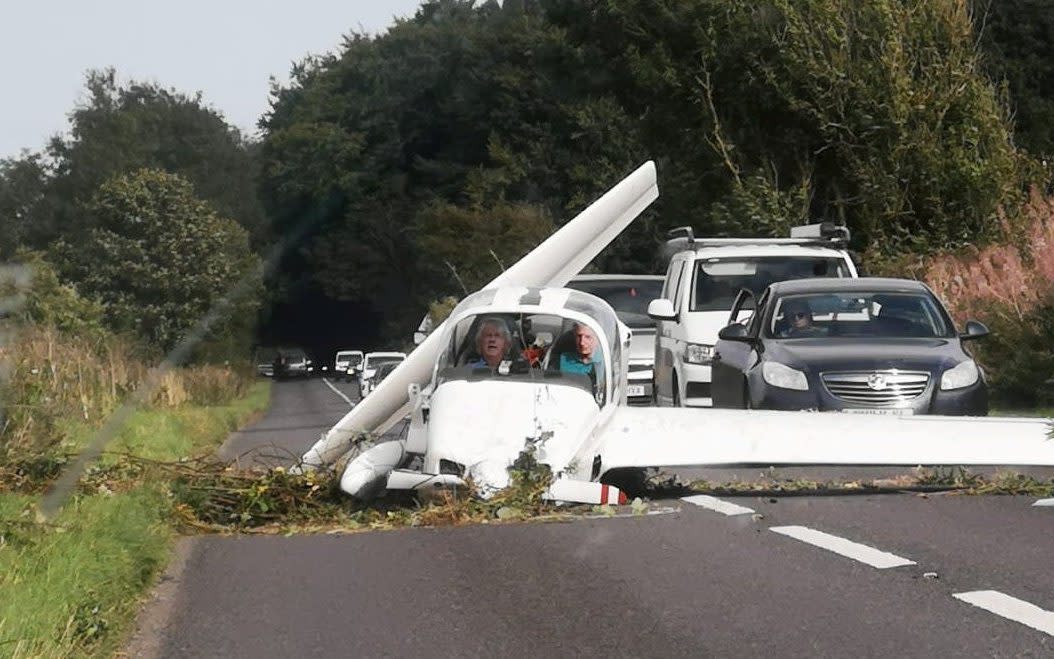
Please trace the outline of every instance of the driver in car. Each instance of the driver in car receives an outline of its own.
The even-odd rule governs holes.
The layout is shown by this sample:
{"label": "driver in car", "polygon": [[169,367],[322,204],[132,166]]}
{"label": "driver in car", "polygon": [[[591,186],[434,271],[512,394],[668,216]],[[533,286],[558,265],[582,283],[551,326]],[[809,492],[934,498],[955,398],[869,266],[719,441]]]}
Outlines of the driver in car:
{"label": "driver in car", "polygon": [[784,338],[806,338],[824,336],[824,331],[813,324],[812,310],[806,301],[790,299],[783,304],[783,328],[779,335]]}
{"label": "driver in car", "polygon": [[483,321],[477,331],[476,340],[476,346],[480,359],[468,364],[471,368],[488,368],[495,371],[501,362],[505,358],[512,343],[512,337],[505,323],[499,319],[491,318]]}

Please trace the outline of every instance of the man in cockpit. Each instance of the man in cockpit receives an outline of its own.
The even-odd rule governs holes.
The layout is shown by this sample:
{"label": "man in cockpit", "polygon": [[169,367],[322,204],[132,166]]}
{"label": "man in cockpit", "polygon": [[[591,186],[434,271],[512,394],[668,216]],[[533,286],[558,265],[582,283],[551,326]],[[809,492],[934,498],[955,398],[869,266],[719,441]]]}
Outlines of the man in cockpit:
{"label": "man in cockpit", "polygon": [[603,378],[604,368],[602,354],[596,335],[590,327],[583,323],[574,323],[572,328],[575,350],[561,353],[559,367],[562,372],[589,374],[596,386],[596,391],[603,391]]}
{"label": "man in cockpit", "polygon": [[477,331],[476,342],[477,351],[481,358],[468,364],[474,368],[489,368],[494,371],[505,357],[512,343],[512,338],[507,326],[502,320],[495,318],[488,318],[481,323]]}

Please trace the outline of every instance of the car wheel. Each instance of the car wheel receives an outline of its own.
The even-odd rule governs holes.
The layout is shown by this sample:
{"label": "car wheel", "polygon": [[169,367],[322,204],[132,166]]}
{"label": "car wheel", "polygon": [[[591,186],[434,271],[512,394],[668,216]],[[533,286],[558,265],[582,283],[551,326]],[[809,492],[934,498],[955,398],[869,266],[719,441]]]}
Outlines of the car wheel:
{"label": "car wheel", "polygon": [[743,409],[749,410],[754,408],[751,401],[749,383],[744,379],[742,399],[743,403]]}

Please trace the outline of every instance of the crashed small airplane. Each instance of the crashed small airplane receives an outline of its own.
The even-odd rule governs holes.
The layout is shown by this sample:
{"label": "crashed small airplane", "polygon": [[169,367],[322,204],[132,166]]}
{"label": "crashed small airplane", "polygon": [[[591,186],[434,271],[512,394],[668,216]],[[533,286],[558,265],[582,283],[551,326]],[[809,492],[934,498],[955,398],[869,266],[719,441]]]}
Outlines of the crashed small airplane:
{"label": "crashed small airplane", "polygon": [[630,331],[604,301],[583,292],[562,288],[658,196],[654,164],[649,161],[480,291],[465,298],[450,315],[392,374],[319,440],[302,458],[302,469],[336,464],[364,433],[383,433],[410,415],[406,437],[370,447],[349,460],[341,479],[341,490],[366,501],[386,490],[432,491],[472,482],[484,497],[509,485],[509,468],[526,451],[554,474],[547,495],[552,500],[583,503],[620,503],[626,495],[608,482],[621,470],[653,467],[831,465],[1054,465],[1054,442],[1048,438],[1049,421],[1035,418],[903,417],[829,413],[628,407],[626,399]]}

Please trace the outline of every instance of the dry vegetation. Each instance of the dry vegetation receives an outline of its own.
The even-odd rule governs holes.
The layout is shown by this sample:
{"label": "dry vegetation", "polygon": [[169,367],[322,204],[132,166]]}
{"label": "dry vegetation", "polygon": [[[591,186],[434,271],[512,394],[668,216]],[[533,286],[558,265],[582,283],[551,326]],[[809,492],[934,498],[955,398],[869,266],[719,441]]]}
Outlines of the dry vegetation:
{"label": "dry vegetation", "polygon": [[[98,339],[75,336],[48,327],[32,326],[23,330],[14,344],[0,348],[0,359],[8,363],[8,375],[3,390],[5,415],[0,431],[0,461],[14,462],[77,448],[65,445],[72,425],[77,424],[97,425],[145,379],[150,371],[146,355],[132,343],[114,336]],[[219,405],[244,396],[253,380],[248,367],[240,368],[201,365],[169,371],[163,375],[149,402],[155,408],[176,408],[186,404]]]}
{"label": "dry vegetation", "polygon": [[1048,303],[1054,291],[1054,197],[1044,196],[1034,189],[1022,210],[1021,236],[1015,236],[1009,223],[1004,221],[1005,230],[1014,241],[969,248],[959,253],[941,255],[916,264],[912,273],[928,283],[948,305],[958,322],[970,318],[984,318],[990,316],[994,309],[1006,310],[1024,321],[1038,306]]}

